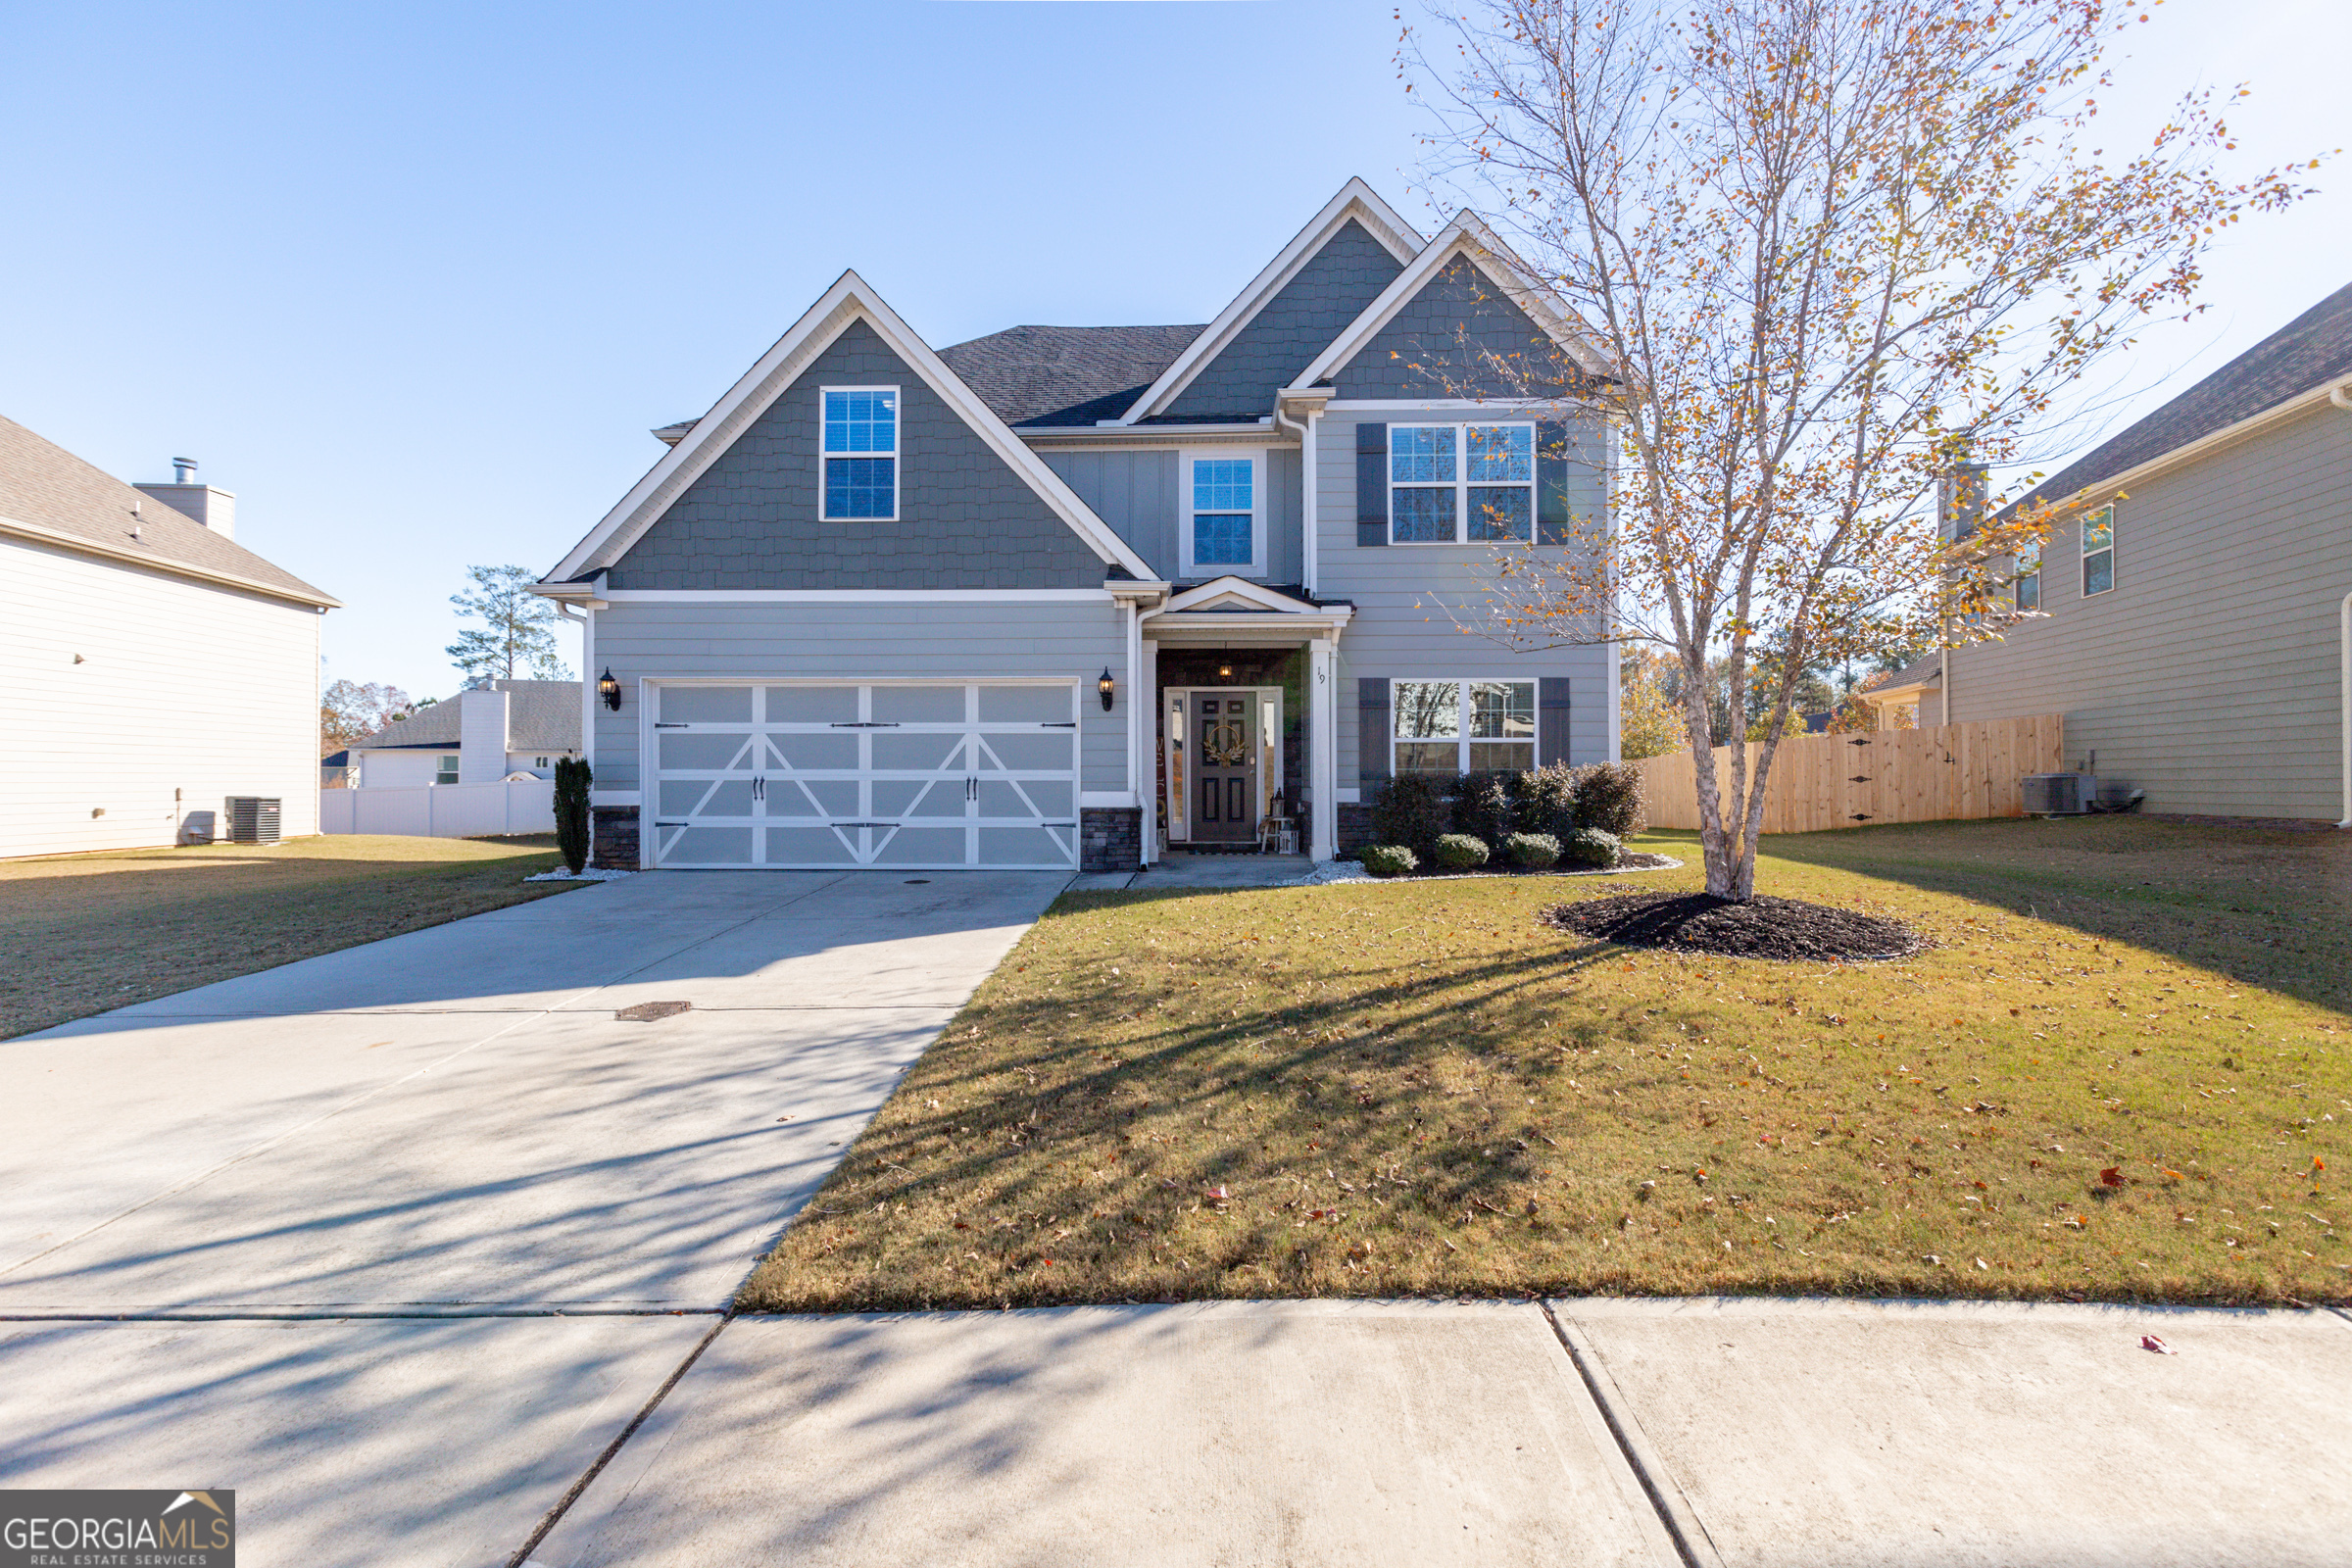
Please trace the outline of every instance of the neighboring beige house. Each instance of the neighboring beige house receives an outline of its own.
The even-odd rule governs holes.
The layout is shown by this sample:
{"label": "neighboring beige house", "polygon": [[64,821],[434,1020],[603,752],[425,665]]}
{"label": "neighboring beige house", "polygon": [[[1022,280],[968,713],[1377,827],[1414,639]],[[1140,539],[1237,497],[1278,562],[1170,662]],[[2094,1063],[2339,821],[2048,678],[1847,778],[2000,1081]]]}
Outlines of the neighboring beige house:
{"label": "neighboring beige house", "polygon": [[346,753],[344,783],[353,788],[408,787],[494,782],[520,772],[552,779],[555,761],[579,755],[582,714],[582,683],[576,680],[499,680],[469,689],[449,700],[428,705],[353,744]]}
{"label": "neighboring beige house", "polygon": [[9,600],[0,629],[0,858],[165,845],[227,832],[226,801],[249,796],[280,800],[284,837],[316,833],[320,620],[338,602],[233,542],[234,495],[189,480],[190,463],[172,484],[127,486],[20,425],[0,416],[0,573]]}
{"label": "neighboring beige house", "polygon": [[2148,811],[2342,821],[2352,812],[2352,286],[2348,286],[2057,474],[2034,494],[2044,501],[2080,500],[2087,510],[2051,533],[2023,596],[2042,612],[1995,642],[1948,651],[1865,695],[1882,704],[1917,703],[1922,724],[2054,712],[2065,715],[2065,760],[2144,791]]}

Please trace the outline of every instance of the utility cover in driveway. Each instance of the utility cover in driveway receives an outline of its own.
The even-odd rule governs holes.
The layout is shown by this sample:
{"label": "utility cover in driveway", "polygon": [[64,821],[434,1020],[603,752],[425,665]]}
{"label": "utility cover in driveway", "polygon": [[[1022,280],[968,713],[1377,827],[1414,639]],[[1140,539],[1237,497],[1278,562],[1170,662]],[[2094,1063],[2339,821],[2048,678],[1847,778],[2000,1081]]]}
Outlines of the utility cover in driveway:
{"label": "utility cover in driveway", "polygon": [[1079,686],[1067,681],[966,683],[881,682],[839,684],[782,680],[757,683],[654,684],[650,705],[654,862],[666,867],[1067,869],[1077,864]]}

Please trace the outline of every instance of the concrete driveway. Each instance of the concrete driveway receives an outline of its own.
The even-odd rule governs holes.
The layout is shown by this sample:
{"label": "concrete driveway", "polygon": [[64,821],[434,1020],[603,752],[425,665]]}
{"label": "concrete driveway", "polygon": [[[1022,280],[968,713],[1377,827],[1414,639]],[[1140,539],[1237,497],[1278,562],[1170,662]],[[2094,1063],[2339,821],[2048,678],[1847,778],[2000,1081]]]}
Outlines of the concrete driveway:
{"label": "concrete driveway", "polygon": [[[947,1020],[1069,879],[1046,873],[668,874],[634,877],[284,966],[0,1045],[0,1486],[204,1486],[239,1489],[251,1562],[501,1563],[706,1336],[736,1286]],[[687,1002],[691,1009],[651,1023],[614,1016],[641,1002]]]}

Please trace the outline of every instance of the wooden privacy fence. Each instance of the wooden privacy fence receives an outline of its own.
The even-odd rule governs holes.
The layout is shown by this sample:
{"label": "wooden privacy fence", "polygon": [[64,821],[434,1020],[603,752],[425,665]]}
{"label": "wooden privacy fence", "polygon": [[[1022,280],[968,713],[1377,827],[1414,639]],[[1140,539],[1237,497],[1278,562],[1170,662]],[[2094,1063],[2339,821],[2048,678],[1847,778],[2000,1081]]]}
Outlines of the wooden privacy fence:
{"label": "wooden privacy fence", "polygon": [[[2022,775],[2062,770],[2063,715],[2049,714],[1856,735],[1834,734],[1791,737],[1778,747],[1770,772],[1762,826],[1765,833],[1806,832],[1876,824],[2023,815],[2019,784]],[[1692,756],[1689,751],[1638,760],[1645,786],[1647,819],[1653,827],[1697,829],[1699,822]],[[1713,749],[1719,789],[1730,792],[1730,747]],[[1748,746],[1751,770],[1761,748]]]}

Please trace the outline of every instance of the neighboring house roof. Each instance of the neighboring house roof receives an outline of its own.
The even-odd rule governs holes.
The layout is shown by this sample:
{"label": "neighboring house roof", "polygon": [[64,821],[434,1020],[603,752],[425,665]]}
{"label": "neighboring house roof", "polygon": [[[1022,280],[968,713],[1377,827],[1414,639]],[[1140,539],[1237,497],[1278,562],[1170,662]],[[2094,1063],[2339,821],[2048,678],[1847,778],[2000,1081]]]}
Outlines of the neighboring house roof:
{"label": "neighboring house roof", "polygon": [[162,502],[146,496],[12,420],[0,416],[0,531],[193,578],[256,591],[320,608],[339,608],[337,600]]}
{"label": "neighboring house roof", "polygon": [[[576,680],[494,679],[493,688],[509,693],[509,752],[564,752],[580,750],[582,684]],[[353,743],[353,751],[428,748],[455,751],[461,742],[462,694],[415,710],[410,718],[385,724],[378,732]]]}
{"label": "neighboring house roof", "polygon": [[1857,690],[1856,696],[1874,703],[1910,701],[1929,688],[1939,686],[1942,668],[1942,656],[1937,653],[1890,674],[1879,683]]}
{"label": "neighboring house roof", "polygon": [[2352,284],[2331,294],[2263,341],[2061,470],[2020,502],[2064,500],[2352,373]]}
{"label": "neighboring house roof", "polygon": [[1021,325],[940,350],[940,358],[1009,425],[1084,426],[1118,417],[1205,328],[1195,324],[1079,327]]}

